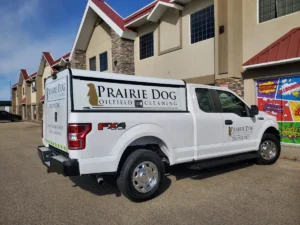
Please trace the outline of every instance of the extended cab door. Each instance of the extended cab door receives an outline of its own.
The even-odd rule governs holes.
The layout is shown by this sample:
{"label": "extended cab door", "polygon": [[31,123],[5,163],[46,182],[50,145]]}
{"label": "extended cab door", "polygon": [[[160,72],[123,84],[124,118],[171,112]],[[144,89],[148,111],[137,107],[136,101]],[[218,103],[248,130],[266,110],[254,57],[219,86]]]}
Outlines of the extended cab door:
{"label": "extended cab door", "polygon": [[257,135],[262,122],[262,121],[256,119],[256,117],[250,117],[250,108],[237,96],[230,91],[222,90],[213,90],[215,103],[220,106],[217,106],[221,113],[222,118],[222,122],[224,126],[223,133],[224,144],[223,148],[226,154],[239,153],[255,150],[257,139]]}
{"label": "extended cab door", "polygon": [[196,98],[193,102],[194,106],[195,118],[196,127],[195,136],[197,150],[196,153],[196,160],[220,156],[223,154],[223,132],[224,126],[223,119],[221,113],[216,111],[211,94],[213,90],[196,86],[192,90]]}

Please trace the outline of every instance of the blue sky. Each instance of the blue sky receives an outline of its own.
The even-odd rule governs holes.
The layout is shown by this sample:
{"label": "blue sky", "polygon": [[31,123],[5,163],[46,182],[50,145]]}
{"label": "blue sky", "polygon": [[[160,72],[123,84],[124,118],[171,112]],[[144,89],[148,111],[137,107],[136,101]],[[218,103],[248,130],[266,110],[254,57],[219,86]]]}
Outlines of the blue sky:
{"label": "blue sky", "polygon": [[[49,1],[41,0],[1,0],[0,11],[0,96],[0,100],[10,100],[10,80],[12,85],[18,81],[20,69],[27,69],[29,74],[36,72],[40,62],[42,51],[50,51],[53,57],[57,58],[70,51],[76,35],[87,1],[88,0],[53,0]],[[126,17],[154,0],[106,0],[107,3],[119,13],[122,17]]]}

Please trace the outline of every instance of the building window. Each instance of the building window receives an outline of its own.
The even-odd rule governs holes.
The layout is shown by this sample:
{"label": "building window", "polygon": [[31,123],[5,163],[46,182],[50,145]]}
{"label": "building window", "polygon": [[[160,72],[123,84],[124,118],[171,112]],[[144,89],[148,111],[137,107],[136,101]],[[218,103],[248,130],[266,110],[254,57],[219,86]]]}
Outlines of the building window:
{"label": "building window", "polygon": [[32,83],[32,92],[36,92],[36,82],[35,79]]}
{"label": "building window", "polygon": [[92,57],[94,58],[90,58],[89,61],[89,69],[92,71],[96,71],[96,57]]}
{"label": "building window", "polygon": [[108,61],[107,52],[103,52],[105,53],[101,53],[99,56],[100,64],[100,72],[102,72],[108,70]]}
{"label": "building window", "polygon": [[46,78],[44,78],[44,88],[45,90],[46,82]]}
{"label": "building window", "polygon": [[296,12],[300,11],[300,0],[259,0],[259,22],[263,22],[277,18],[286,15]]}
{"label": "building window", "polygon": [[140,59],[143,59],[151,57],[154,55],[154,43],[153,32],[146,34],[140,37]]}
{"label": "building window", "polygon": [[195,13],[191,14],[190,18],[191,40],[191,44],[196,43],[207,39],[212,38],[215,36],[214,13],[214,5],[212,5]]}

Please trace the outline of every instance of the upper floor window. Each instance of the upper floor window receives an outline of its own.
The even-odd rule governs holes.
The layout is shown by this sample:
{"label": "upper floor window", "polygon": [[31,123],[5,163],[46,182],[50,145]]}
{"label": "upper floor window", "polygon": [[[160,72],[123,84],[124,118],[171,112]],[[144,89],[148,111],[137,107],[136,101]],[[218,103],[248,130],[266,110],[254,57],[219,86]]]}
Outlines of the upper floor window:
{"label": "upper floor window", "polygon": [[94,58],[90,58],[89,61],[89,69],[92,71],[96,71],[96,57],[92,57]]}
{"label": "upper floor window", "polygon": [[100,72],[102,72],[108,70],[108,61],[107,52],[103,52],[105,53],[101,53],[99,56],[100,64]]}
{"label": "upper floor window", "polygon": [[46,80],[48,79],[44,78],[44,90],[46,85]]}
{"label": "upper floor window", "polygon": [[35,79],[32,83],[32,92],[35,92],[36,90],[36,81]]}
{"label": "upper floor window", "polygon": [[190,19],[191,44],[195,43],[211,38],[215,37],[215,32],[214,28],[215,24],[214,19],[214,5],[212,5],[195,13],[191,14]]}
{"label": "upper floor window", "polygon": [[154,41],[153,32],[146,34],[140,37],[140,59],[144,59],[150,57],[152,57],[154,54]]}
{"label": "upper floor window", "polygon": [[263,22],[277,18],[286,15],[299,11],[300,11],[300,0],[259,0],[259,22]]}

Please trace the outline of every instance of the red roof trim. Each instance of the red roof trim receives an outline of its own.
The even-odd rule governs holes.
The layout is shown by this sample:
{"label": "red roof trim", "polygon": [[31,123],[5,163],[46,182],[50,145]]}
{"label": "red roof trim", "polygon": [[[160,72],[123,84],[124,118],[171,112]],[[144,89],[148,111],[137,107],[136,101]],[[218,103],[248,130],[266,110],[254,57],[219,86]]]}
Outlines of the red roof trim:
{"label": "red roof trim", "polygon": [[300,27],[293,29],[277,40],[267,47],[250,59],[243,64],[243,66],[248,66],[278,61],[291,59],[300,57]]}
{"label": "red roof trim", "polygon": [[21,69],[21,73],[25,81],[27,81],[29,78],[29,76],[26,69]]}
{"label": "red roof trim", "polygon": [[12,88],[12,89],[17,87],[18,85],[18,83],[17,83],[13,85]]}
{"label": "red roof trim", "polygon": [[21,102],[20,104],[25,104],[26,102],[26,98],[24,98]]}
{"label": "red roof trim", "polygon": [[122,17],[115,12],[111,7],[102,0],[92,0],[93,3],[100,9],[119,27],[123,30],[128,30],[124,25],[124,21]]}
{"label": "red roof trim", "polygon": [[154,8],[159,2],[164,2],[168,3],[171,1],[167,0],[158,0],[145,7],[139,10],[133,14],[128,17],[124,19],[125,25],[130,23],[151,12]]}
{"label": "red roof trim", "polygon": [[68,59],[69,58],[71,53],[70,52],[61,57],[57,59],[53,62],[51,66],[53,66],[58,63],[63,59]]}
{"label": "red roof trim", "polygon": [[36,72],[31,75],[30,76],[31,78],[36,76],[37,74],[37,72]]}
{"label": "red roof trim", "polygon": [[44,95],[43,95],[40,100],[43,101],[44,101],[45,97]]}
{"label": "red roof trim", "polygon": [[45,58],[49,65],[52,65],[54,61],[53,57],[52,56],[49,52],[43,52],[43,54]]}

